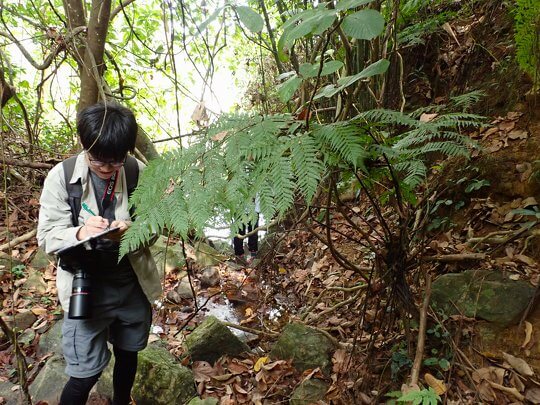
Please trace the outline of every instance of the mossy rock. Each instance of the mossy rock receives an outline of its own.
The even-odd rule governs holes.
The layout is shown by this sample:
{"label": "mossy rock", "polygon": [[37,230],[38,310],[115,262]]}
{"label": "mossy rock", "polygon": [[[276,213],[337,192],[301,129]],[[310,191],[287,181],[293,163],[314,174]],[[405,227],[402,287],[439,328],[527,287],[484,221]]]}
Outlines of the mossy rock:
{"label": "mossy rock", "polygon": [[249,347],[237,337],[221,322],[215,316],[208,316],[186,339],[186,345],[192,360],[197,361],[206,361],[213,364],[217,359],[226,354],[234,356],[249,350]]}
{"label": "mossy rock", "polygon": [[[178,363],[176,359],[164,348],[152,345],[138,353],[138,366],[134,386],[132,391],[132,395],[138,405],[156,405],[185,404],[196,395],[195,382],[191,371],[187,368]],[[112,377],[114,365],[114,355],[109,365],[104,371],[98,383],[98,393],[112,397]]]}
{"label": "mossy rock", "polygon": [[329,386],[329,384],[322,380],[316,379],[310,379],[303,382],[293,391],[289,404],[292,405],[308,405],[316,403],[320,400],[323,400]]}
{"label": "mossy rock", "polygon": [[283,359],[292,359],[293,365],[297,370],[302,371],[319,367],[324,373],[329,374],[331,370],[331,357],[335,348],[333,343],[321,332],[302,324],[296,323],[290,323],[284,329],[278,340],[275,344],[270,354],[272,358]]}
{"label": "mossy rock", "polygon": [[184,259],[181,247],[176,244],[171,244],[167,247],[167,238],[161,235],[150,248],[153,257],[156,263],[158,270],[162,274],[164,267],[166,273],[168,273],[175,269],[182,268],[184,265]]}
{"label": "mossy rock", "polygon": [[40,269],[48,267],[48,266],[52,261],[53,263],[56,261],[53,255],[48,255],[43,249],[39,248],[36,252],[30,263],[30,266],[36,269]]}
{"label": "mossy rock", "polygon": [[524,311],[527,307],[535,292],[535,288],[527,282],[511,280],[502,273],[497,271],[479,270],[469,270],[459,273],[442,275],[433,282],[431,300],[433,306],[442,310],[448,315],[455,315],[462,314],[468,317],[473,317],[496,323],[500,325],[508,325],[518,322]]}

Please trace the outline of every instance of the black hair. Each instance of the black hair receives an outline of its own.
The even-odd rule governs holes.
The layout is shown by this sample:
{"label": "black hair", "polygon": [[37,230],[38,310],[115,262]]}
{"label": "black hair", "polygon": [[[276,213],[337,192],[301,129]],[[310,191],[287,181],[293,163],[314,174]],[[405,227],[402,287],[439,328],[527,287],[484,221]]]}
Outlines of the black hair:
{"label": "black hair", "polygon": [[107,161],[111,160],[116,161],[121,161],[130,152],[134,152],[138,126],[135,117],[132,111],[116,103],[111,102],[94,104],[81,110],[77,118],[77,131],[83,148],[91,153],[91,155],[97,159]]}

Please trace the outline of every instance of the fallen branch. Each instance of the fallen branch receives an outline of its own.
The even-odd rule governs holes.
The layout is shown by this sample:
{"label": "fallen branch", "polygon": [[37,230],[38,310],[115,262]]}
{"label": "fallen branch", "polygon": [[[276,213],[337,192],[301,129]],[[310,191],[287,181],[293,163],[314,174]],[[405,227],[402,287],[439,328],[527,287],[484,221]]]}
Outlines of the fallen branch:
{"label": "fallen branch", "polygon": [[457,262],[475,260],[485,260],[488,256],[484,253],[463,253],[461,254],[452,254],[442,255],[428,256],[423,258],[423,260],[428,261],[437,261],[445,263],[450,262]]}
{"label": "fallen branch", "polygon": [[14,247],[21,243],[22,243],[36,236],[37,232],[37,230],[35,229],[25,234],[13,239],[7,243],[0,245],[0,251],[3,251]]}
{"label": "fallen branch", "polygon": [[411,377],[410,386],[414,386],[418,384],[419,375],[423,357],[425,344],[426,332],[427,314],[429,306],[429,302],[431,293],[431,275],[427,274],[426,278],[425,295],[423,303],[420,314],[420,319],[418,337],[416,351],[414,360],[413,365],[411,371]]}
{"label": "fallen branch", "polygon": [[9,158],[4,158],[3,157],[2,162],[9,166],[15,166],[32,168],[39,169],[51,169],[54,165],[49,163],[33,162],[25,161],[21,161]]}

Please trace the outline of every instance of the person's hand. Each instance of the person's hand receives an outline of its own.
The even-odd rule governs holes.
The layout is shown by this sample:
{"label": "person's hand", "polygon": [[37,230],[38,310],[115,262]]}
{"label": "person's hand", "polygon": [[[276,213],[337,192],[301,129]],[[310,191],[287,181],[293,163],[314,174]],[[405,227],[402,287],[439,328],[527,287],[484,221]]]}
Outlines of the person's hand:
{"label": "person's hand", "polygon": [[88,237],[102,232],[109,227],[109,222],[107,219],[100,216],[92,216],[87,219],[85,225],[81,227],[77,233],[77,239],[80,240],[86,239]]}
{"label": "person's hand", "polygon": [[120,229],[110,234],[106,234],[105,238],[115,241],[120,241],[121,238],[123,234],[124,234],[131,224],[131,221],[118,220],[114,220],[110,225],[110,228],[114,228],[117,227]]}

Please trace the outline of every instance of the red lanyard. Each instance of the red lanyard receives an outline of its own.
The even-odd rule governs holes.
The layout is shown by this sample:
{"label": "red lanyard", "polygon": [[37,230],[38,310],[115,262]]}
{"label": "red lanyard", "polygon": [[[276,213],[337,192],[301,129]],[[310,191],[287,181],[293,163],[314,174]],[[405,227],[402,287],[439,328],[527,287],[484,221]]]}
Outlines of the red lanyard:
{"label": "red lanyard", "polygon": [[117,180],[118,171],[116,171],[110,178],[102,198],[102,210],[105,211],[114,200],[115,188]]}

